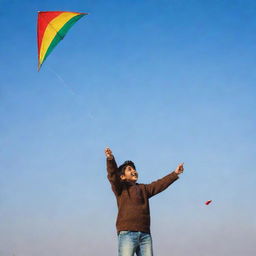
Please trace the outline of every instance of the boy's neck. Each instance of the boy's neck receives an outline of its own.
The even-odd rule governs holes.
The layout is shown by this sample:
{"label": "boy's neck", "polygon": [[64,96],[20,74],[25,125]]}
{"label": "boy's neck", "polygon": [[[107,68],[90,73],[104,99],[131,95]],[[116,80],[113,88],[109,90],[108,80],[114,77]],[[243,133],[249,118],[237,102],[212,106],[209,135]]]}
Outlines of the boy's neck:
{"label": "boy's neck", "polygon": [[130,184],[136,184],[136,181],[126,180],[123,181]]}

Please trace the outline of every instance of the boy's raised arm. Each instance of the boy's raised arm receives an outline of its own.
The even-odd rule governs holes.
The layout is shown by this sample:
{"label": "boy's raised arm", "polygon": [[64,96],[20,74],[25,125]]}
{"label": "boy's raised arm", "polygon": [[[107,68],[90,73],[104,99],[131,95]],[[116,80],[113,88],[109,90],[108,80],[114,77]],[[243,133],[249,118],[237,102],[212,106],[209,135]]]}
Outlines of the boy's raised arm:
{"label": "boy's raised arm", "polygon": [[176,170],[162,178],[149,184],[147,184],[145,185],[147,194],[149,198],[163,191],[164,190],[175,181],[179,178],[178,175],[184,172],[183,164],[180,164],[176,169]]}
{"label": "boy's raised arm", "polygon": [[118,174],[118,168],[114,157],[110,148],[106,148],[105,151],[106,159],[107,171],[108,175],[107,176],[109,181],[110,181],[113,192],[117,195],[119,195],[121,192],[121,183],[120,178]]}

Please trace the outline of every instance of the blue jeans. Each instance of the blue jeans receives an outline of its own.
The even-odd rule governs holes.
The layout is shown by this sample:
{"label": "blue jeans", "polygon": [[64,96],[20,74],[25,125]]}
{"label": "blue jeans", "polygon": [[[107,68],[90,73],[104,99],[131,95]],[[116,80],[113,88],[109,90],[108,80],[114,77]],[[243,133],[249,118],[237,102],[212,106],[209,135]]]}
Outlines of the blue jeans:
{"label": "blue jeans", "polygon": [[134,231],[120,231],[118,237],[118,256],[133,256],[135,252],[137,256],[153,256],[152,241],[151,235],[147,233]]}

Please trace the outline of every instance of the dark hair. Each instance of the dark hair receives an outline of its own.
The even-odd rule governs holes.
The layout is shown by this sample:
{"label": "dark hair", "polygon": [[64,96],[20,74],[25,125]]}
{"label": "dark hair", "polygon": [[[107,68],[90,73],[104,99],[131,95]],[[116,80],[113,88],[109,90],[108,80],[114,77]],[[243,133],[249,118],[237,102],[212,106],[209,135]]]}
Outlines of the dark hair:
{"label": "dark hair", "polygon": [[123,175],[124,175],[124,171],[127,166],[130,166],[136,170],[136,169],[135,165],[132,161],[128,160],[126,161],[121,165],[118,167],[118,172],[120,176]]}

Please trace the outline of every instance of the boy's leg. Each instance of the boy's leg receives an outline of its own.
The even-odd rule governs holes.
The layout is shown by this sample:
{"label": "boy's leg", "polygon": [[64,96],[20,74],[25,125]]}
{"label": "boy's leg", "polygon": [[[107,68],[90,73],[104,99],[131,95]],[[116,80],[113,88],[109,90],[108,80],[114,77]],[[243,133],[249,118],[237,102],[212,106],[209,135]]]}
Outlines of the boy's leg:
{"label": "boy's leg", "polygon": [[153,256],[152,239],[151,235],[150,234],[141,232],[139,243],[139,245],[136,251],[136,255],[139,256]]}
{"label": "boy's leg", "polygon": [[133,256],[139,244],[139,232],[125,231],[121,231],[118,236],[118,256]]}

